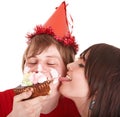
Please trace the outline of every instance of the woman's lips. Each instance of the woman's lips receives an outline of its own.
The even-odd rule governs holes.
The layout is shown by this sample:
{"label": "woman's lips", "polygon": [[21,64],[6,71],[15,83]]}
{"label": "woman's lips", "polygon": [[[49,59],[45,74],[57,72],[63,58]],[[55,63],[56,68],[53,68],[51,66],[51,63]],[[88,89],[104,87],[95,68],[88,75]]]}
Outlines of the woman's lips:
{"label": "woman's lips", "polygon": [[63,81],[71,81],[73,79],[68,75],[65,76],[67,77],[61,77],[58,79],[62,82]]}

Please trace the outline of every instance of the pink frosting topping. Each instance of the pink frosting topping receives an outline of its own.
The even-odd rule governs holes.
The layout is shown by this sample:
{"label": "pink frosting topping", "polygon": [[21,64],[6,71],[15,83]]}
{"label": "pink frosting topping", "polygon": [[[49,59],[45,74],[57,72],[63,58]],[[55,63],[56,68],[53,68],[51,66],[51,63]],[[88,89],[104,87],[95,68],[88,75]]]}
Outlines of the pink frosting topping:
{"label": "pink frosting topping", "polygon": [[[29,67],[25,67],[24,72],[23,81],[22,79],[22,84],[20,85],[24,86],[28,86],[39,83],[43,83],[44,81],[48,80],[49,75],[48,77],[47,74],[47,72],[43,73],[45,72],[42,72],[42,67],[40,63],[38,66],[38,71],[40,72],[35,73],[37,72],[30,72],[30,68]],[[58,82],[59,75],[56,69],[50,68],[50,72],[49,70],[50,76],[51,76],[53,80],[55,80],[54,84],[57,80]]]}

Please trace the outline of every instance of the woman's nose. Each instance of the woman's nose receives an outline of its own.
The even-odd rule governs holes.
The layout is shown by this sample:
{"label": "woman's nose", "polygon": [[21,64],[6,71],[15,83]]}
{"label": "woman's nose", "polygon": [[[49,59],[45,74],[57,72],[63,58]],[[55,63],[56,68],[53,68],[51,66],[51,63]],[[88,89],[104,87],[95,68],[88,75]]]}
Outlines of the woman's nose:
{"label": "woman's nose", "polygon": [[72,63],[68,63],[70,64],[67,64],[67,68],[68,70],[72,70]]}

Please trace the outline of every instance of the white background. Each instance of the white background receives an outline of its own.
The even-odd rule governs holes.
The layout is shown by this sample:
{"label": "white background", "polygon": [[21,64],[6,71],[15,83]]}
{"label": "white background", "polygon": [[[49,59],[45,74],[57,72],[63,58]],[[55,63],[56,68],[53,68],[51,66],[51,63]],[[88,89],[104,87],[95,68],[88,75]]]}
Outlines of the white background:
{"label": "white background", "polygon": [[[40,24],[44,24],[47,20],[53,13],[54,12],[56,7],[60,5],[63,0],[0,0],[0,91],[2,91],[10,88],[15,87],[21,83],[22,77],[21,66],[22,56],[26,46],[26,41],[25,36],[27,32],[31,32],[31,31],[35,25]],[[114,45],[118,47],[120,47],[120,41],[119,43],[120,37],[120,0],[66,0],[67,1],[65,2],[69,4],[67,8],[70,15],[71,14],[72,15],[74,22],[74,26],[73,33],[75,36],[80,47],[80,49],[79,53],[85,49],[89,46],[96,43],[103,42]]]}

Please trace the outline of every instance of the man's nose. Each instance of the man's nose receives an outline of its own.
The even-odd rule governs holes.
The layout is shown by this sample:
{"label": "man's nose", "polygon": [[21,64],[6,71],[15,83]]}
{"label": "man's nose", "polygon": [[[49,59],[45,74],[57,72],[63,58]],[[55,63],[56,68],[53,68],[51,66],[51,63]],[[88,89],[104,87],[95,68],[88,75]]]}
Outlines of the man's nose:
{"label": "man's nose", "polygon": [[32,66],[30,71],[33,72],[38,73],[38,65],[37,64],[33,66]]}
{"label": "man's nose", "polygon": [[32,72],[38,73],[39,72],[46,72],[47,70],[47,66],[43,64],[39,64],[41,63],[37,64],[32,68]]}

